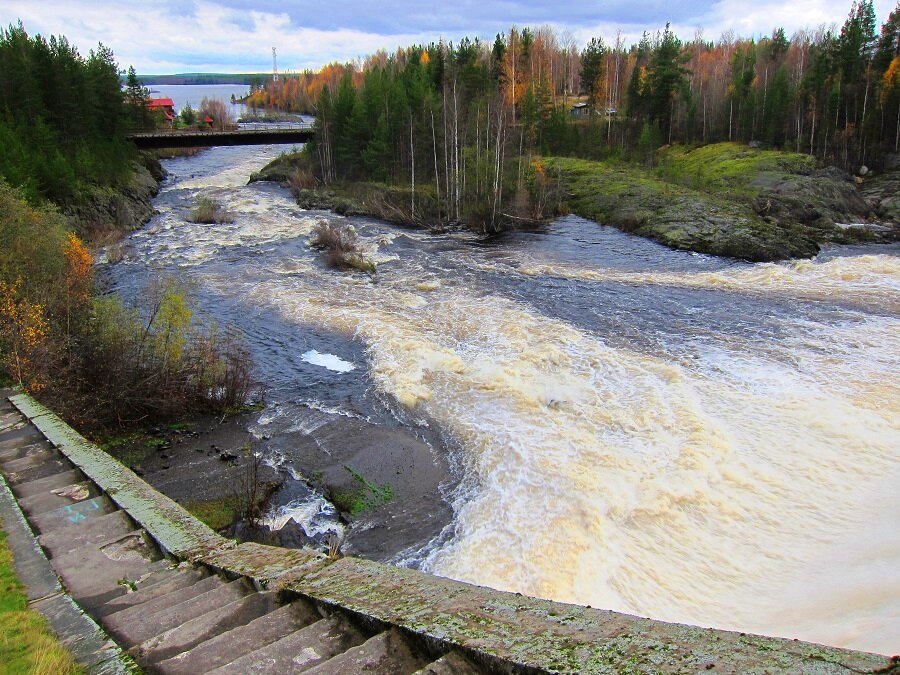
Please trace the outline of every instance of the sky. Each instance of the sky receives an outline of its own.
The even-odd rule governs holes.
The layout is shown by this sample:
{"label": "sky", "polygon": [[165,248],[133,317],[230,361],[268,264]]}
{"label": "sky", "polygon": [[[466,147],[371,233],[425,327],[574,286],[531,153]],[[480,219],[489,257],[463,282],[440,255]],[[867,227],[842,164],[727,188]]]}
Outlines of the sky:
{"label": "sky", "polygon": [[[700,27],[706,39],[716,40],[727,29],[741,36],[769,35],[774,27],[783,27],[789,36],[798,29],[844,23],[852,0],[593,0],[564,1],[508,0],[443,0],[439,2],[399,0],[333,0],[324,3],[305,0],[220,0],[213,2],[201,0],[0,0],[0,27],[21,21],[30,34],[64,35],[85,54],[100,41],[113,50],[122,69],[132,64],[141,75],[193,72],[271,72],[272,47],[276,47],[280,72],[317,68],[329,62],[354,60],[382,49],[393,51],[399,46],[428,43],[442,38],[454,41],[465,35],[489,40],[512,25],[536,27],[548,24],[560,33],[568,31],[580,48],[594,35],[610,41],[620,28],[626,41],[638,41],[643,30],[654,32],[670,21],[678,36],[689,40]],[[898,0],[874,0],[880,25]]]}

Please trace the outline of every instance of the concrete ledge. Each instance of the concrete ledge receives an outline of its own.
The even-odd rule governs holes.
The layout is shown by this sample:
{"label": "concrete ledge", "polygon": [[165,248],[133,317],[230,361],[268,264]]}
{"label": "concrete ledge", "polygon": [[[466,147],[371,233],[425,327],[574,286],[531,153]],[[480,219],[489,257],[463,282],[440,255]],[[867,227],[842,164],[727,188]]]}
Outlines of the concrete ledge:
{"label": "concrete ledge", "polygon": [[167,553],[180,558],[195,560],[220,549],[234,547],[235,543],[220,536],[174,501],[156,491],[130,470],[76,432],[48,409],[26,394],[20,394],[9,398],[10,402],[63,454],[104,492],[107,496],[141,525]]}
{"label": "concrete ledge", "polygon": [[28,524],[5,480],[0,475],[0,515],[17,575],[25,588],[30,607],[43,615],[62,645],[71,651],[76,661],[91,675],[121,675],[139,671],[132,659],[125,654],[88,615],[83,612],[64,591]]}
{"label": "concrete ledge", "polygon": [[823,675],[850,673],[900,673],[898,659],[802,642],[682,625],[511,594],[357,558],[332,559],[317,553],[247,543],[239,545],[222,538],[62,422],[54,414],[24,394],[9,399],[63,453],[151,535],[169,554],[207,565],[230,575],[250,578],[257,587],[286,591],[351,613],[364,620],[396,628],[430,646],[458,649],[485,668],[499,672],[660,673],[714,672],[725,673],[815,673]]}

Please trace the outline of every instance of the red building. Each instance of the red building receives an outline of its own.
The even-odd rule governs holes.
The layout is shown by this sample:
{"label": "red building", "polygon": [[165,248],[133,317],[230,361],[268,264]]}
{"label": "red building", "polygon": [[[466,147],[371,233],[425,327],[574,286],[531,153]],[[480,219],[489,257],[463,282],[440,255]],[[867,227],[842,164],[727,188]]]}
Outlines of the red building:
{"label": "red building", "polygon": [[174,101],[170,98],[167,97],[163,98],[150,98],[147,103],[147,107],[151,112],[162,111],[168,121],[172,121],[174,119],[175,111]]}

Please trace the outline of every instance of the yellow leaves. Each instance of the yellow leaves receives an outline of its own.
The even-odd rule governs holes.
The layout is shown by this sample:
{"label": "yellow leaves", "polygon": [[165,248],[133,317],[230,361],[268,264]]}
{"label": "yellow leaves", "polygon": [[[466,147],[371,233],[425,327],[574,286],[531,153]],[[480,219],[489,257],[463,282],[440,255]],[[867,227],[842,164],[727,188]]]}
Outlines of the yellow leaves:
{"label": "yellow leaves", "polygon": [[20,292],[21,284],[20,280],[10,284],[0,279],[0,345],[5,366],[11,375],[31,392],[39,392],[42,386],[39,370],[33,366],[39,361],[37,352],[44,344],[48,337],[50,329],[42,304],[29,302]]}
{"label": "yellow leaves", "polygon": [[900,90],[900,56],[896,56],[891,62],[888,68],[883,75],[883,90],[885,93]]}
{"label": "yellow leaves", "polygon": [[423,51],[420,58],[420,64],[424,66],[428,65],[430,61],[430,56],[428,52],[429,51]]}

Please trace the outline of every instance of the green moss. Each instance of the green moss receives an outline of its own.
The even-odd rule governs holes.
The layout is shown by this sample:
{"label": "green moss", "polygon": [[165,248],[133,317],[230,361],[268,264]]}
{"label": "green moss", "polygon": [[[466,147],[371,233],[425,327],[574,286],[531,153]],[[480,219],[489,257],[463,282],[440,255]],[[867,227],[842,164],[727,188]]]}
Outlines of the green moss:
{"label": "green moss", "polygon": [[372,483],[350,467],[345,465],[344,469],[349,473],[359,486],[357,489],[337,490],[332,493],[331,500],[339,510],[354,515],[376,508],[391,501],[395,495],[392,485],[379,485]]}
{"label": "green moss", "polygon": [[749,198],[757,196],[764,190],[768,173],[779,177],[788,174],[806,175],[817,169],[817,161],[808,155],[777,150],[766,150],[751,148],[742,144],[725,142],[698,147],[674,146],[659,151],[656,175],[662,179],[703,191]]}
{"label": "green moss", "polygon": [[211,500],[186,502],[182,505],[186,510],[214,530],[218,531],[231,525],[237,517],[240,507],[238,496],[229,496]]}
{"label": "green moss", "polygon": [[145,430],[139,430],[124,434],[105,438],[99,445],[101,449],[108,453],[121,463],[131,468],[145,461],[155,453],[166,441]]}
{"label": "green moss", "polygon": [[569,212],[643,236],[654,239],[669,247],[757,261],[766,261],[795,256],[813,255],[819,248],[803,235],[761,218],[747,202],[730,194],[713,194],[663,179],[652,171],[631,164],[552,157],[543,160],[549,179],[558,186],[558,207],[561,212]]}

